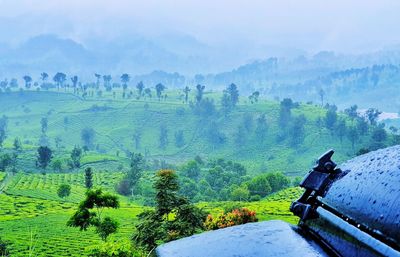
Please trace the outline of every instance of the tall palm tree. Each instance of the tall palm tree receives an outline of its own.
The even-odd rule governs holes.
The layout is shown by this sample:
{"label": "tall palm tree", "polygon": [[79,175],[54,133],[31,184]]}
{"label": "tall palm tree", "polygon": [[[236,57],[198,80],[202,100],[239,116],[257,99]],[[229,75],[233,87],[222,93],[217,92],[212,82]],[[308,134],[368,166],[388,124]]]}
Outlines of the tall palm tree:
{"label": "tall palm tree", "polygon": [[78,81],[78,76],[74,75],[76,76],[71,77],[71,80],[73,84],[74,94],[76,93]]}
{"label": "tall palm tree", "polygon": [[28,75],[24,75],[26,76],[23,76],[23,80],[25,81],[25,88],[28,89],[31,87],[32,78]]}
{"label": "tall palm tree", "polygon": [[191,90],[187,85],[183,90],[183,91],[185,95],[185,103],[188,103],[188,95]]}
{"label": "tall palm tree", "polygon": [[96,78],[96,89],[98,89],[100,85],[100,83],[101,75],[96,73],[94,75]]}
{"label": "tall palm tree", "polygon": [[127,84],[130,80],[130,78],[129,74],[123,73],[125,74],[122,74],[120,78],[123,85],[123,88],[124,92],[125,92],[128,86]]}
{"label": "tall palm tree", "polygon": [[140,81],[136,86],[136,87],[138,91],[138,98],[141,99],[139,98],[143,95],[144,85],[142,81]]}
{"label": "tall palm tree", "polygon": [[165,87],[162,83],[158,83],[156,86],[156,90],[157,96],[160,102],[162,93],[165,89]]}
{"label": "tall palm tree", "polygon": [[103,75],[104,86],[106,89],[106,91],[111,91],[112,87],[111,89],[111,81],[112,79],[111,75]]}
{"label": "tall palm tree", "polygon": [[59,72],[54,75],[53,80],[57,85],[57,89],[59,90],[59,88],[63,86],[63,85],[66,80],[66,74],[62,73],[63,72]]}

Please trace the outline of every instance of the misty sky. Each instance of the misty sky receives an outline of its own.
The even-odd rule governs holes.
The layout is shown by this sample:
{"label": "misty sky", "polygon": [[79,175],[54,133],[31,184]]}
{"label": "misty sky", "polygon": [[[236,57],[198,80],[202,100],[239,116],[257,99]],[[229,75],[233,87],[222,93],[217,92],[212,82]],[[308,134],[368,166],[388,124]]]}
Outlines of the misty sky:
{"label": "misty sky", "polygon": [[109,40],[131,36],[154,37],[167,34],[188,34],[207,44],[270,45],[303,49],[312,52],[323,50],[333,50],[343,52],[371,51],[387,46],[399,44],[400,0],[351,0],[279,0],[275,1],[265,0],[204,0],[200,1],[180,0],[111,0],[0,0],[0,42],[15,44],[31,36],[43,33],[51,33],[83,42],[94,36]]}

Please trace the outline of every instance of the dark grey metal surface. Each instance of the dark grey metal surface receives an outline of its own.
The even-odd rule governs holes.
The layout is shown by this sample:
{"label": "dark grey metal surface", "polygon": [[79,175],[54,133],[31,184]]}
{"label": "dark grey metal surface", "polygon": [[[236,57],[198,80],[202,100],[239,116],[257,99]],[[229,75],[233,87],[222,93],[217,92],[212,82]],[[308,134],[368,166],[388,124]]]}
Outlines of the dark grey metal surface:
{"label": "dark grey metal surface", "polygon": [[366,154],[355,158],[339,166],[341,170],[348,174],[343,177],[332,184],[325,197],[321,198],[320,201],[328,205],[344,215],[352,219],[361,225],[365,226],[370,229],[375,233],[381,234],[400,246],[400,146],[395,146]]}
{"label": "dark grey metal surface", "polygon": [[298,257],[305,256],[309,257],[324,256],[328,256],[319,246],[312,241],[303,237],[295,231],[293,227],[282,221],[275,220],[266,222],[251,223],[208,232],[175,241],[159,246],[156,250],[157,256],[164,257],[261,257]]}

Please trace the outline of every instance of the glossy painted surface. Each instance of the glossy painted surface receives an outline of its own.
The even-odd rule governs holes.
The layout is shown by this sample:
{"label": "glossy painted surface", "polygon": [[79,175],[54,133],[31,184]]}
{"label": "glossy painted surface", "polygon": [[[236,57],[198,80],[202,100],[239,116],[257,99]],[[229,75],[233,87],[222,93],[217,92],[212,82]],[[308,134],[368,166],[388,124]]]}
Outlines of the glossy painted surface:
{"label": "glossy painted surface", "polygon": [[311,240],[306,239],[296,232],[292,226],[282,221],[272,221],[246,224],[208,232],[175,241],[162,245],[156,249],[157,256],[164,257],[240,257],[261,257],[266,256],[275,257],[294,257],[305,256],[309,257],[324,256],[328,256],[321,248]]}

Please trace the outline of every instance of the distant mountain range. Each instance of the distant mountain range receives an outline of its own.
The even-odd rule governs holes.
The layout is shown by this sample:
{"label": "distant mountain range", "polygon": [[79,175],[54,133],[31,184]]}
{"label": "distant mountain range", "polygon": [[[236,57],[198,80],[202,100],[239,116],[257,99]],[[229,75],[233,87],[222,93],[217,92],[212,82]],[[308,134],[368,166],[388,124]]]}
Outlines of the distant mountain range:
{"label": "distant mountain range", "polygon": [[[308,101],[318,99],[318,91],[324,90],[326,99],[339,105],[352,102],[355,95],[360,95],[360,101],[367,93],[370,101],[380,104],[378,99],[373,99],[377,94],[382,95],[385,90],[392,93],[392,101],[385,101],[392,106],[391,111],[397,111],[400,107],[399,84],[400,47],[397,46],[366,54],[348,55],[325,51],[310,55],[300,50],[266,46],[256,46],[252,49],[243,49],[238,42],[234,47],[222,47],[210,46],[186,35],[165,35],[154,38],[132,37],[111,40],[92,38],[81,43],[53,35],[37,35],[14,47],[0,43],[0,79],[16,77],[20,80],[23,75],[30,74],[37,81],[40,73],[44,71],[51,74],[61,71],[69,75],[78,75],[82,81],[94,81],[94,73],[111,74],[114,82],[119,82],[119,75],[126,72],[132,76],[131,84],[141,81],[153,86],[159,82],[164,83],[169,87],[181,88],[185,85],[204,84],[210,89],[221,89],[232,83],[236,83],[245,95],[257,90],[269,97],[273,98],[289,96],[297,100]],[[346,96],[351,98],[344,101]]]}

